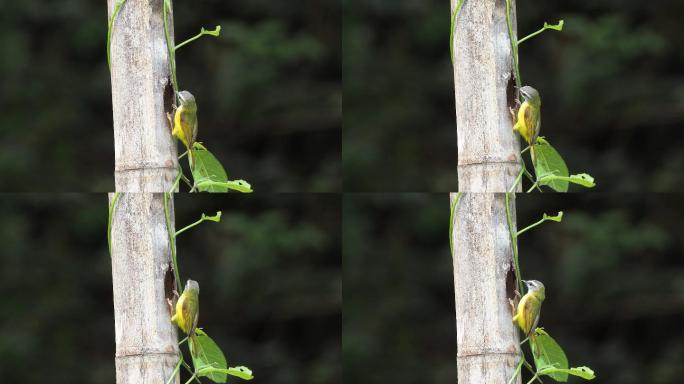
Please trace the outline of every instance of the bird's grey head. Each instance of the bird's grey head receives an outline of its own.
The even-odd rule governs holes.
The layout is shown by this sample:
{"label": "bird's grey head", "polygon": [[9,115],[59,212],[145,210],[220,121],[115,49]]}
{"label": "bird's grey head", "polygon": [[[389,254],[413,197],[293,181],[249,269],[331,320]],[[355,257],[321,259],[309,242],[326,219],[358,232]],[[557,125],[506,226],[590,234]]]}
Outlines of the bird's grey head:
{"label": "bird's grey head", "polygon": [[530,86],[522,86],[524,87],[520,88],[520,93],[525,100],[539,100],[540,103],[540,96],[538,91],[534,88]]}
{"label": "bird's grey head", "polygon": [[532,291],[540,289],[544,289],[544,285],[540,281],[534,280],[523,280],[523,282],[527,287],[529,291]]}
{"label": "bird's grey head", "polygon": [[179,92],[178,97],[180,98],[181,102],[184,102],[195,101],[195,100],[194,96],[188,91],[184,90]]}
{"label": "bird's grey head", "polygon": [[192,289],[196,290],[199,294],[199,285],[196,281],[188,279],[186,283],[185,290]]}

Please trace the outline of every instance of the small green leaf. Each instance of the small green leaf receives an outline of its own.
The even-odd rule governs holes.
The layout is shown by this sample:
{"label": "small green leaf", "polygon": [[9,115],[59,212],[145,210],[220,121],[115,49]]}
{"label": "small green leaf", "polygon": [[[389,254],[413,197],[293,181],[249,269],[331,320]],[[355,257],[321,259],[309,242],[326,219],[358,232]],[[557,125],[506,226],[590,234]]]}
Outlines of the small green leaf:
{"label": "small green leaf", "polygon": [[540,34],[545,31],[545,30],[550,29],[558,31],[562,31],[563,26],[565,21],[561,19],[557,24],[549,24],[545,21],[543,27],[537,31],[518,40],[517,44],[519,45],[525,41],[530,39]]}
{"label": "small green leaf", "polygon": [[200,372],[203,375],[207,373],[218,372],[234,376],[241,378],[245,380],[251,380],[254,378],[252,372],[249,368],[242,366],[237,367],[232,367],[225,369],[221,368],[207,367],[202,368],[198,373],[198,376]]}
{"label": "small green leaf", "polygon": [[544,24],[543,29],[552,29],[558,31],[562,31],[564,23],[564,20],[562,19],[556,24],[549,24],[546,22],[544,22]]}
{"label": "small green leaf", "polygon": [[[200,33],[189,39],[184,41],[173,48],[174,52],[183,46],[188,44],[193,41],[198,39],[202,36],[205,35],[209,35],[217,37],[220,35],[221,26],[219,25],[218,24],[214,30],[206,30],[206,29],[202,27]],[[164,0],[167,1],[169,0]]]}
{"label": "small green leaf", "polygon": [[549,175],[545,176],[540,179],[541,184],[542,180],[545,182],[549,182],[553,180],[562,180],[566,181],[583,186],[587,188],[591,188],[595,186],[594,178],[586,173],[577,174],[566,177],[553,175]]}
{"label": "small green leaf", "polygon": [[569,374],[588,380],[593,380],[595,377],[594,371],[588,367],[584,366],[579,367],[575,367],[567,369],[562,369],[551,367],[546,367],[540,370],[539,371],[539,375],[549,375],[549,377],[551,373],[556,373],[561,372]]}
{"label": "small green leaf", "polygon": [[543,215],[543,220],[549,220],[557,222],[561,222],[563,217],[563,211],[559,211],[557,215],[553,216],[550,216],[545,213]]}
{"label": "small green leaf", "polygon": [[[227,363],[224,354],[215,342],[201,329],[196,329],[196,334],[194,337],[194,342],[190,341],[190,349],[194,368],[198,376],[204,376],[217,383],[225,383],[227,379],[226,372],[218,371],[213,368],[227,369]],[[212,368],[208,370],[206,368]]]}
{"label": "small green leaf", "polygon": [[535,171],[539,185],[546,185],[558,192],[567,192],[568,188],[568,180],[564,179],[568,177],[569,173],[566,163],[557,151],[551,146],[549,142],[542,137],[539,137],[533,146],[534,156],[534,163]]}
{"label": "small green leaf", "polygon": [[221,211],[217,211],[217,213],[213,216],[208,216],[203,213],[202,212],[201,220],[207,220],[215,222],[220,222],[222,213]]}
{"label": "small green leaf", "polygon": [[530,338],[530,342],[537,371],[541,373],[543,369],[552,368],[559,369],[546,374],[558,382],[566,382],[569,374],[563,370],[568,370],[568,360],[563,350],[549,334],[542,328],[537,328],[533,336]]}
{"label": "small green leaf", "polygon": [[210,188],[220,188],[233,190],[244,193],[249,193],[253,192],[250,185],[247,181],[243,180],[232,180],[224,182],[219,182],[208,179],[204,179],[196,182],[196,185],[200,191]]}
{"label": "small green leaf", "polygon": [[[217,37],[220,35],[221,28],[220,24],[219,26],[218,24],[214,30],[206,30],[206,29],[202,27],[201,30],[200,34],[204,35],[205,34],[211,35]],[[561,22],[562,23],[562,19]],[[562,24],[561,25],[562,28]]]}

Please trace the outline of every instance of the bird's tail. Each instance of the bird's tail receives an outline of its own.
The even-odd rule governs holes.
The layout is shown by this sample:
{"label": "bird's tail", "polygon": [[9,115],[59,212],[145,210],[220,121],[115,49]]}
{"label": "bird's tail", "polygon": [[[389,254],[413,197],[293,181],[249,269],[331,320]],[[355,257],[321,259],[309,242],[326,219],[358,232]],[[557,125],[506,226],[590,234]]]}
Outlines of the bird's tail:
{"label": "bird's tail", "polygon": [[191,352],[194,355],[196,355],[198,351],[197,348],[197,341],[196,336],[197,335],[193,334],[189,336],[189,340]]}
{"label": "bird's tail", "polygon": [[191,144],[191,146],[188,146],[188,153],[189,163],[191,170],[194,169],[194,151]]}

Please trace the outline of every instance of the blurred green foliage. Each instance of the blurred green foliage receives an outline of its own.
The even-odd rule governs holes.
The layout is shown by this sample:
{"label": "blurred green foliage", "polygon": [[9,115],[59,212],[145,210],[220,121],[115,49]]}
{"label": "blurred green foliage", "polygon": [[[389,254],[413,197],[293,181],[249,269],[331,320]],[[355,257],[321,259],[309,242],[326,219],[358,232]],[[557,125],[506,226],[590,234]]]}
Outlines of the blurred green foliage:
{"label": "blurred green foliage", "polygon": [[[275,195],[176,196],[176,227],[180,228],[198,219],[201,214],[223,210],[221,223],[205,223],[179,236],[177,245],[181,278],[198,280],[202,286],[200,324],[222,348],[231,366],[248,365],[261,383],[340,383],[341,271],[340,198],[332,195]],[[5,293],[0,318],[0,376],[3,382],[41,382],[47,379],[52,383],[114,383],[114,321],[111,287],[111,264],[106,244],[107,198],[102,194],[58,195],[0,195],[0,242],[3,246],[0,262],[0,289]]]}
{"label": "blurred green foliage", "polygon": [[[544,194],[533,196],[519,195],[517,199],[517,224],[522,228],[540,219],[543,213],[565,212],[563,223],[548,222],[522,235],[518,241],[523,279],[539,279],[548,287],[540,324],[564,347],[572,366],[587,365],[594,369],[600,383],[676,383],[683,376],[684,335],[680,324],[684,313],[684,241],[681,235],[682,196],[670,194]],[[457,376],[453,270],[448,237],[449,201],[447,195],[429,194],[370,195],[354,194],[343,198],[343,263],[344,267],[343,346],[344,382],[383,383],[453,383]]]}
{"label": "blurred green foliage", "polygon": [[[295,7],[288,3],[276,4],[264,0],[201,1],[175,1],[175,39],[179,43],[199,32],[200,28],[222,25],[221,37],[205,37],[177,51],[178,80],[181,88],[191,90],[198,100],[200,128],[199,140],[204,142],[226,167],[231,179],[248,179],[257,191],[338,191],[341,186],[340,152],[341,102],[340,2],[335,0],[308,1]],[[0,62],[0,103],[5,111],[0,128],[0,191],[110,191],[113,187],[114,158],[110,82],[106,57],[107,12],[105,1],[66,0],[58,2],[3,2],[0,14],[0,44],[3,48],[3,58]]]}
{"label": "blurred green foliage", "polygon": [[[596,178],[600,191],[674,191],[684,183],[684,130],[684,78],[680,70],[684,62],[684,42],[680,37],[680,16],[684,11],[684,2],[673,0],[658,1],[658,6],[642,1],[605,1],[576,0],[559,2],[539,1],[519,1],[517,5],[518,35],[522,37],[540,28],[545,21],[552,23],[564,18],[565,26],[561,33],[547,32],[519,46],[522,83],[532,85],[540,91],[543,101],[543,133],[565,158],[572,173],[587,172]],[[438,0],[346,0],[343,9],[343,71],[344,75],[343,170],[345,191],[457,191],[457,144],[452,69],[449,57],[449,2]]]}

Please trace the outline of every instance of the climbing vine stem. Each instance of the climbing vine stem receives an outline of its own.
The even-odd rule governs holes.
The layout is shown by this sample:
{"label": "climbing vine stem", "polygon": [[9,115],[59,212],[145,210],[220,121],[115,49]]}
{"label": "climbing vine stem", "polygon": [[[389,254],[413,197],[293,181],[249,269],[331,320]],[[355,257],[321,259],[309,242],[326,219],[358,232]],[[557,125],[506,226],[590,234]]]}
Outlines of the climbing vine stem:
{"label": "climbing vine stem", "polygon": [[111,232],[113,216],[113,213],[115,206],[120,194],[120,192],[115,192],[109,207],[108,226],[107,234],[108,238],[108,247],[111,258]]}
{"label": "climbing vine stem", "polygon": [[515,229],[513,225],[512,214],[510,203],[511,197],[511,193],[505,193],[505,206],[508,226],[511,239],[513,255],[514,267],[515,274],[516,278],[516,285],[518,289],[518,292],[522,294],[523,291],[522,280],[520,272],[518,256],[517,239],[517,234]]}
{"label": "climbing vine stem", "polygon": [[171,194],[167,192],[164,195],[163,204],[164,202],[164,210],[168,234],[170,243],[174,275],[176,282],[176,292],[182,292],[181,282],[177,260],[176,254],[175,233],[172,228],[169,205],[169,202]]}
{"label": "climbing vine stem", "polygon": [[450,215],[449,237],[450,245],[451,256],[453,257],[453,230],[454,216],[455,208],[461,196],[461,192],[456,192],[455,195],[451,204]]}
{"label": "climbing vine stem", "polygon": [[518,90],[522,87],[522,83],[520,75],[518,60],[518,43],[516,40],[516,36],[513,30],[511,12],[511,0],[506,0],[506,20],[509,34],[509,38],[511,46],[515,76],[516,86]]}
{"label": "climbing vine stem", "polygon": [[163,7],[163,20],[165,37],[167,45],[167,49],[169,58],[169,62],[171,75],[171,80],[174,93],[174,102],[179,90],[176,74],[175,55],[175,51],[171,43],[169,32],[169,28],[168,24],[169,14],[171,9],[170,0],[164,0]]}

